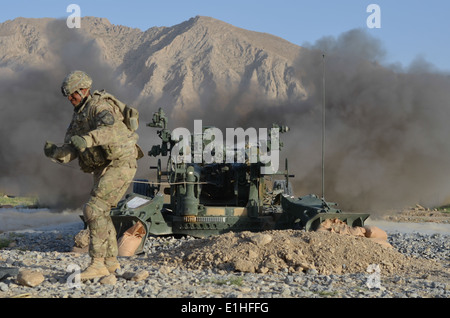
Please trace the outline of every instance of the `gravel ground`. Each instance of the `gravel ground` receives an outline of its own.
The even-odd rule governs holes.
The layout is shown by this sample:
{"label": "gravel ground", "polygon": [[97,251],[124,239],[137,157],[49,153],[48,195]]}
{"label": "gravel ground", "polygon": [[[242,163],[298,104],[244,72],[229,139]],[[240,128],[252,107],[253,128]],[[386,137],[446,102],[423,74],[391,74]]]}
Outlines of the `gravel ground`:
{"label": "gravel ground", "polygon": [[81,230],[81,223],[75,223],[53,229],[4,233],[0,234],[0,243],[8,242],[10,246],[0,249],[0,268],[33,269],[43,274],[44,281],[33,288],[24,286],[18,282],[15,274],[0,278],[0,297],[63,298],[166,298],[243,298],[247,299],[292,298],[450,298],[450,261],[449,254],[450,246],[449,235],[441,234],[399,233],[388,233],[390,242],[397,251],[405,255],[432,260],[442,264],[444,270],[437,273],[404,276],[395,274],[390,276],[378,271],[356,273],[323,275],[312,269],[305,272],[290,272],[286,269],[271,274],[245,273],[215,269],[203,269],[195,270],[161,266],[148,261],[150,255],[177,248],[194,238],[154,237],[147,239],[144,254],[131,257],[119,257],[122,267],[116,275],[102,280],[97,279],[80,284],[74,279],[77,268],[83,269],[90,263],[87,254],[78,254],[70,252],[73,245],[73,236]]}

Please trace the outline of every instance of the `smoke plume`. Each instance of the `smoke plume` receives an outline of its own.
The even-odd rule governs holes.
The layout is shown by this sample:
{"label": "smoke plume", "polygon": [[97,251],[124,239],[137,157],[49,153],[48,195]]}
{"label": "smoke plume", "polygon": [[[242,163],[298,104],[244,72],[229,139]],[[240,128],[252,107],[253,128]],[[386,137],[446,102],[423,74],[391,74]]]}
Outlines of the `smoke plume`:
{"label": "smoke plume", "polygon": [[88,197],[92,181],[91,176],[81,173],[76,161],[66,166],[57,165],[44,156],[43,147],[46,140],[62,145],[65,132],[72,118],[73,108],[67,99],[62,96],[60,88],[64,77],[74,69],[86,70],[92,78],[96,87],[114,90],[120,97],[120,89],[113,80],[113,70],[101,59],[102,53],[94,40],[85,38],[81,30],[67,28],[65,21],[56,20],[49,23],[44,33],[48,41],[48,51],[40,66],[25,69],[11,70],[7,68],[0,68],[0,105],[1,117],[0,132],[2,139],[0,146],[0,191],[10,194],[21,195],[37,195],[42,204],[57,207],[77,207]]}
{"label": "smoke plume", "polygon": [[399,64],[383,65],[385,53],[382,42],[360,29],[355,29],[336,37],[324,37],[313,44],[304,45],[294,66],[294,76],[301,80],[308,93],[304,98],[276,103],[265,100],[257,87],[245,86],[234,92],[224,92],[218,87],[213,88],[216,94],[209,94],[197,112],[190,112],[192,120],[175,122],[186,127],[196,119],[202,119],[204,125],[215,125],[223,130],[227,127],[270,127],[275,122],[289,125],[291,131],[281,136],[284,146],[282,155],[288,159],[290,172],[296,176],[292,180],[296,196],[312,193],[322,196],[322,119],[324,62],[325,66],[325,112],[326,116],[324,158],[324,194],[326,200],[338,203],[343,210],[352,211],[376,212],[413,206],[418,203],[430,207],[450,202],[450,183],[445,172],[450,170],[450,124],[450,75],[435,71],[432,65],[419,57],[410,65],[405,67]]}
{"label": "smoke plume", "polygon": [[300,56],[295,66],[297,74],[309,91],[309,96],[295,104],[284,105],[275,109],[267,107],[247,114],[248,119],[270,118],[284,120],[293,130],[284,137],[285,154],[290,160],[289,170],[297,176],[294,186],[297,195],[312,193],[321,194],[321,151],[323,87],[323,55],[325,54],[326,109],[325,150],[325,199],[339,203],[342,209],[373,212],[394,208],[401,208],[419,203],[429,206],[449,203],[450,185],[446,171],[450,171],[450,127],[448,120],[450,113],[450,75],[436,72],[432,66],[421,58],[417,59],[406,69],[399,65],[382,66],[384,51],[382,44],[362,30],[352,30],[336,38],[326,37],[309,46]]}

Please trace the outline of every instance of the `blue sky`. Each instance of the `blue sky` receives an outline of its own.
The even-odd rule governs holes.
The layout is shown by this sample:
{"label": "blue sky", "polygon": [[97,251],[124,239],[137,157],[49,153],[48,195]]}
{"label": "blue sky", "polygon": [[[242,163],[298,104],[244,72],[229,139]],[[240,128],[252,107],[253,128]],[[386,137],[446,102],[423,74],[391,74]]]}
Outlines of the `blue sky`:
{"label": "blue sky", "polygon": [[[384,63],[399,63],[406,68],[416,57],[421,57],[441,71],[450,72],[450,0],[317,0],[313,1],[293,0],[219,0],[129,0],[125,1],[107,0],[16,0],[14,1],[2,1],[2,8],[0,12],[0,22],[20,17],[49,17],[66,19],[70,14],[66,12],[67,6],[72,3],[80,5],[82,16],[94,16],[108,18],[111,23],[135,27],[145,30],[154,26],[172,26],[197,15],[209,16],[245,29],[273,34],[301,46],[307,42],[312,43],[324,36],[336,36],[355,28],[364,28],[374,37],[381,41],[387,54]],[[377,4],[381,11],[381,28],[368,28],[366,22],[371,13],[365,12],[369,4]]]}

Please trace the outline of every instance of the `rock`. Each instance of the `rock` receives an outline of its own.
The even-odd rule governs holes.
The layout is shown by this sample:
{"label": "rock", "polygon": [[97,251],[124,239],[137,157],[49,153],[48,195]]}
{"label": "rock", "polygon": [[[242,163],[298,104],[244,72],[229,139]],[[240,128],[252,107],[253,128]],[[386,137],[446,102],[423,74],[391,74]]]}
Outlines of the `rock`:
{"label": "rock", "polygon": [[306,274],[311,275],[317,275],[318,273],[318,271],[317,270],[313,268],[309,268],[306,272]]}
{"label": "rock", "polygon": [[250,241],[254,243],[255,245],[259,246],[263,246],[270,243],[272,240],[272,236],[268,234],[260,233],[258,233],[250,237]]}
{"label": "rock", "polygon": [[106,276],[100,279],[100,284],[107,285],[115,285],[117,281],[117,279],[115,275],[111,274],[111,275]]}
{"label": "rock", "polygon": [[259,254],[256,252],[252,250],[249,250],[248,252],[250,260],[251,259],[255,259],[257,258]]}
{"label": "rock", "polygon": [[2,282],[0,282],[0,291],[5,292],[7,292],[9,289],[8,285]]}
{"label": "rock", "polygon": [[124,272],[121,276],[125,279],[128,280],[132,280],[131,279],[135,274],[136,273],[129,271]]}
{"label": "rock", "polygon": [[128,280],[136,281],[140,281],[145,279],[149,276],[149,272],[145,270],[141,270],[137,272],[132,272],[128,271],[123,274],[122,277]]}
{"label": "rock", "polygon": [[173,269],[173,267],[165,266],[164,266],[160,268],[160,273],[165,274],[166,274],[170,273]]}
{"label": "rock", "polygon": [[238,259],[233,262],[234,267],[236,271],[245,272],[255,273],[255,266],[253,262],[242,259]]}
{"label": "rock", "polygon": [[34,287],[40,284],[44,281],[44,277],[42,273],[36,271],[30,270],[20,270],[17,276],[17,280],[18,284],[25,286],[32,287]]}
{"label": "rock", "polygon": [[270,270],[266,267],[263,266],[259,268],[258,271],[260,273],[264,274],[268,272]]}
{"label": "rock", "polygon": [[141,270],[136,273],[135,274],[131,279],[133,281],[140,281],[144,280],[149,276],[149,272],[145,270]]}

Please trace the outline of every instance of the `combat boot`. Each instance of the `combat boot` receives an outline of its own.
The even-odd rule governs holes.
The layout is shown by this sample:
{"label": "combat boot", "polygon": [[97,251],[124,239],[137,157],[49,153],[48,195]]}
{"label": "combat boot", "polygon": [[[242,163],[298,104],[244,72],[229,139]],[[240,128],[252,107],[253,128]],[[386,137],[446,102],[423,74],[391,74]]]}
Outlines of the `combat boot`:
{"label": "combat boot", "polygon": [[110,274],[106,266],[105,265],[105,259],[103,258],[92,258],[91,264],[80,274],[80,278],[82,281],[91,279],[98,278],[105,276],[107,276]]}
{"label": "combat boot", "polygon": [[118,269],[120,269],[120,264],[117,259],[116,257],[110,257],[105,259],[105,265],[109,272],[109,273],[113,274]]}

